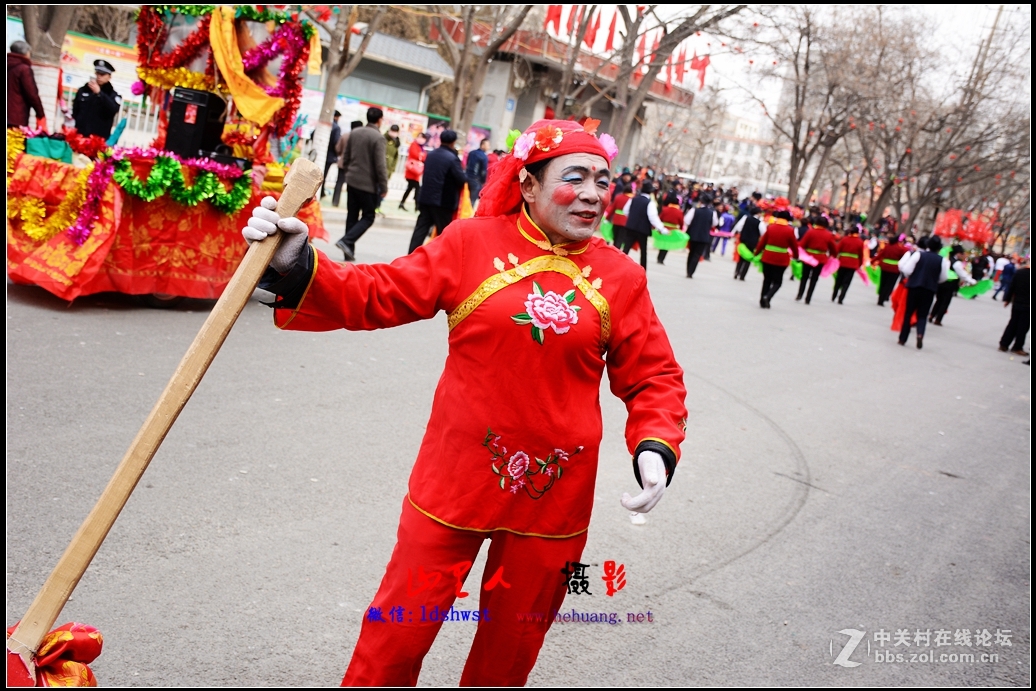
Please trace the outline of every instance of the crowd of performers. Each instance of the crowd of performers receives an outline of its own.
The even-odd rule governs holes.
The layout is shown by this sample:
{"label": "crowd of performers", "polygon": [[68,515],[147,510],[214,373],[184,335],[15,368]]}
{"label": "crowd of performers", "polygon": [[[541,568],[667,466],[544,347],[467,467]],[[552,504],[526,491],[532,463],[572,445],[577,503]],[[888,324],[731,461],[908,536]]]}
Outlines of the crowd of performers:
{"label": "crowd of performers", "polygon": [[[972,299],[993,289],[994,301],[1002,294],[1005,307],[1012,306],[1012,316],[1000,343],[1000,350],[1026,356],[1023,346],[1029,327],[1029,257],[994,255],[982,247],[969,252],[959,244],[945,244],[939,236],[914,237],[900,232],[894,219],[887,215],[868,229],[863,214],[844,216],[835,210],[795,207],[786,198],[766,199],[757,191],[739,200],[737,188],[724,189],[671,177],[655,181],[648,171],[626,169],[613,180],[613,199],[604,219],[611,224],[615,246],[626,253],[639,245],[641,266],[648,269],[647,237],[683,233],[687,236],[687,278],[693,278],[698,265],[715,253],[725,257],[729,242],[737,261],[732,278],[744,281],[750,267],[756,265],[763,275],[759,306],[768,310],[790,266],[792,280],[800,280],[795,300],[810,305],[820,277],[835,276],[830,300],[842,305],[856,276],[867,286],[877,283],[877,306],[889,303],[895,312],[891,329],[899,333],[899,344],[906,344],[912,328],[916,327],[916,348],[922,348],[926,323],[941,326],[955,295]],[[663,264],[668,253],[664,248],[658,252],[657,263]]]}

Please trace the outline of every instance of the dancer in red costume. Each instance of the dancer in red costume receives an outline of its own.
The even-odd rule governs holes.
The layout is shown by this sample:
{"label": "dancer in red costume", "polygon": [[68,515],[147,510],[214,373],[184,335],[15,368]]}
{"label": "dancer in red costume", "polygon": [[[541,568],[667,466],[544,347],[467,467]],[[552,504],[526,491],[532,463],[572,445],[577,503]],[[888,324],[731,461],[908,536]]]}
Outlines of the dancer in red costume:
{"label": "dancer in red costume", "polygon": [[518,613],[558,611],[566,593],[565,563],[580,560],[591,515],[602,430],[599,388],[606,367],[612,392],[627,404],[626,438],[642,493],[620,500],[627,510],[646,512],[657,503],[675,470],[686,422],[682,373],[653,308],[642,269],[593,233],[608,205],[609,162],[616,151],[609,135],[595,136],[596,122],[539,121],[527,130],[492,171],[475,218],[452,223],[438,239],[387,265],[338,265],[307,243],[307,227],[296,219],[279,218],[265,199],[242,233],[253,241],[279,229],[287,234],[260,286],[274,295],[274,322],[279,328],[317,331],[382,329],[447,312],[450,351],[403,504],[396,545],[370,611],[399,612],[401,623],[364,622],[343,685],[414,685],[442,621],[421,621],[420,612],[451,609],[483,540],[491,539],[478,605],[482,615],[460,682],[464,685],[524,685],[551,623],[518,621]]}

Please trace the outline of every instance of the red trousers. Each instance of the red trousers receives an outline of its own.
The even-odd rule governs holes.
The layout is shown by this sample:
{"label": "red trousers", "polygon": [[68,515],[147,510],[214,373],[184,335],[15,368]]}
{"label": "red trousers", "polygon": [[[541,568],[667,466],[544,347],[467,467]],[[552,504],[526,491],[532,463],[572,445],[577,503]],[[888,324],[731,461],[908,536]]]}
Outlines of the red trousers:
{"label": "red trousers", "polygon": [[[554,616],[561,607],[566,591],[565,563],[579,561],[587,537],[585,532],[572,538],[548,538],[519,535],[501,530],[486,532],[450,528],[417,511],[408,498],[404,500],[396,544],[371,608],[365,613],[358,642],[341,685],[346,686],[415,686],[424,659],[444,621],[432,621],[436,614],[457,609],[480,612],[474,640],[459,683],[463,686],[524,686]],[[481,545],[486,538],[492,540],[476,608],[470,595],[456,600]],[[543,622],[518,621],[521,615],[544,612]],[[475,626],[456,619],[460,616],[453,610],[450,626]]]}

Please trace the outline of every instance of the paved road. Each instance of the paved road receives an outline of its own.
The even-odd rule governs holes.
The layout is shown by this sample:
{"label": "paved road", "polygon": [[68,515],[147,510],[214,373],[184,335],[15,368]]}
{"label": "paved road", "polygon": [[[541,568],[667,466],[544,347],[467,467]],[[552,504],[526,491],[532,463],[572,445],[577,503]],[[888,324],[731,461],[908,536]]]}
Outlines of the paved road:
{"label": "paved road", "polygon": [[[624,624],[555,624],[529,681],[535,686],[758,685],[1028,685],[1030,681],[1030,369],[995,347],[1008,312],[988,298],[954,302],[942,328],[931,327],[924,351],[898,347],[888,327],[892,312],[876,307],[873,291],[854,284],[843,307],[828,303],[821,292],[810,308],[792,301],[794,284],[786,284],[768,311],[758,308],[759,273],[734,283],[730,259],[704,263],[693,281],[683,278],[682,254],[673,254],[667,266],[649,266],[651,292],[686,375],[690,424],[675,482],[644,525],[633,525],[617,498],[636,487],[622,439],[624,407],[603,388],[605,430],[594,514],[584,560],[591,563],[592,595],[569,596],[565,610],[617,612]],[[59,619],[92,623],[106,635],[105,651],[94,667],[102,685],[326,685],[338,683],[393,544],[396,520],[447,350],[445,317],[376,333],[281,333],[272,327],[269,309],[251,301]],[[211,303],[189,302],[170,312],[145,309],[124,295],[93,296],[68,306],[38,289],[7,285],[7,621],[20,617],[101,490],[203,321]],[[473,632],[471,624],[449,623],[426,658],[421,684],[456,685]],[[360,261],[387,261],[405,252],[410,231],[381,223],[357,245]],[[935,662],[876,663],[881,633],[909,629],[912,653],[936,653]],[[1009,645],[936,646],[936,631],[1010,632]],[[605,559],[625,564],[628,585],[613,598],[605,597],[600,574]],[[845,667],[832,664],[850,638],[849,628],[865,633]],[[975,654],[976,662],[943,662],[942,654]],[[652,622],[626,623],[627,614],[651,611]],[[917,629],[932,631],[929,647],[914,643]]]}

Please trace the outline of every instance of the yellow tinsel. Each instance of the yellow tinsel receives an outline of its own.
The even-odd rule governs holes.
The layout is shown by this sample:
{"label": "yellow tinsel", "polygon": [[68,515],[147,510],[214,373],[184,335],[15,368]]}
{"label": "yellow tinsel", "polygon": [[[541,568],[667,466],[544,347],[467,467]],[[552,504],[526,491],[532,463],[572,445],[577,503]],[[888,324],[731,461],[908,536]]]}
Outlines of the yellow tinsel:
{"label": "yellow tinsel", "polygon": [[25,151],[25,134],[18,129],[10,128],[7,131],[7,175],[9,179],[14,171],[14,164],[19,154]]}
{"label": "yellow tinsel", "polygon": [[213,79],[202,73],[194,72],[184,67],[170,68],[150,68],[138,66],[137,71],[141,80],[151,86],[169,90],[178,87],[208,91],[213,91]]}
{"label": "yellow tinsel", "polygon": [[85,201],[87,182],[94,167],[92,162],[78,174],[75,182],[75,186],[52,214],[44,220],[46,213],[45,205],[42,200],[30,197],[8,200],[7,215],[10,219],[20,215],[22,222],[22,231],[35,242],[45,242],[57,234],[66,230],[74,224]]}

